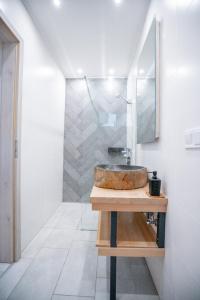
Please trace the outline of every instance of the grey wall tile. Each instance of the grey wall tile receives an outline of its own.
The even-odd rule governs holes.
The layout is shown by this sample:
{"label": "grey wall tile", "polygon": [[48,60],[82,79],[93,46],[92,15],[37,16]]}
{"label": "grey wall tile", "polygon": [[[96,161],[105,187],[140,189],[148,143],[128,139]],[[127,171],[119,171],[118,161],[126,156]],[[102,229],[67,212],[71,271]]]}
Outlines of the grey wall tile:
{"label": "grey wall tile", "polygon": [[[126,146],[126,103],[122,100],[116,99],[116,94],[120,94],[126,97],[126,79],[116,79],[116,89],[112,92],[107,92],[107,80],[103,79],[90,79],[89,82],[91,92],[97,112],[97,116],[89,99],[85,83],[82,79],[66,79],[66,100],[65,123],[64,161],[63,182],[63,201],[70,202],[89,202],[89,196],[93,182],[93,172],[94,166],[100,163],[124,163],[123,159],[119,156],[114,160],[107,153],[108,146]],[[116,123],[114,127],[103,127],[103,124],[99,122],[103,115],[106,119],[109,113],[116,114]]]}

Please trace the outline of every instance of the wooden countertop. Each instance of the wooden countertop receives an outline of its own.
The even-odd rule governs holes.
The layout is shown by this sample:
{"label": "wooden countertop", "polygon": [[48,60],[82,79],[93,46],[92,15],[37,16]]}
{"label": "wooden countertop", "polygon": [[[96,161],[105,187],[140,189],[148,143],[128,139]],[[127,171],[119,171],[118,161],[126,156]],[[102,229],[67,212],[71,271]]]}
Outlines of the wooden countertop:
{"label": "wooden countertop", "polygon": [[148,212],[166,212],[168,200],[165,195],[161,194],[160,198],[155,196],[150,196],[147,191],[148,191],[148,187],[141,188],[132,190],[118,190],[99,188],[94,186],[91,193],[90,197],[92,205],[92,210],[109,211],[117,211]]}

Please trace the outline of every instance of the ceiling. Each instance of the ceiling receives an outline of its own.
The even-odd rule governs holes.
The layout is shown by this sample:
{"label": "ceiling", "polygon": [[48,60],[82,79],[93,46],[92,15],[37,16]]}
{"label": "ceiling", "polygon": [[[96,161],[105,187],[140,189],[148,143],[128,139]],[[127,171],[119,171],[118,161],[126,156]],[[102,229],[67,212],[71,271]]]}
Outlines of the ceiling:
{"label": "ceiling", "polygon": [[[66,77],[76,77],[80,76],[81,71],[89,77],[104,77],[112,73],[113,76],[120,77],[126,77],[130,69],[133,60],[148,8],[150,0],[41,0],[21,0],[32,17],[35,24],[40,31],[54,58]],[[117,6],[116,2],[119,2]]]}

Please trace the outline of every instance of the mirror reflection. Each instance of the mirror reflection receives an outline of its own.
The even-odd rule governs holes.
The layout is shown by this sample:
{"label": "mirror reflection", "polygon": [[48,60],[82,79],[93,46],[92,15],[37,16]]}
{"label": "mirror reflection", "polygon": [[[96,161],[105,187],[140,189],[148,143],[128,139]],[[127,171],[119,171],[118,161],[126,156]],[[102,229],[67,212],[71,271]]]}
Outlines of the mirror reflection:
{"label": "mirror reflection", "polygon": [[136,99],[137,121],[137,143],[140,144],[154,142],[158,135],[158,103],[157,84],[158,80],[157,75],[157,60],[156,62],[157,54],[157,25],[158,27],[156,20],[154,19],[146,39],[144,46],[140,55],[137,67],[137,84]]}

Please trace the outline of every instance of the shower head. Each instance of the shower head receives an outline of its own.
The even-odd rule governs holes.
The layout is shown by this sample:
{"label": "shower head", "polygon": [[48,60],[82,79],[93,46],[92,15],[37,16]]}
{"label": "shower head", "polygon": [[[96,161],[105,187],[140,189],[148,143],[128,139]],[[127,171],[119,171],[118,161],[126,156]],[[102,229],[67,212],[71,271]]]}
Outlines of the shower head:
{"label": "shower head", "polygon": [[[118,99],[125,101],[127,104],[131,105],[132,103],[132,101],[124,97],[120,94],[117,94],[114,96]],[[93,99],[92,99],[90,91],[88,82],[88,78],[87,75],[84,75],[83,77],[84,81],[85,79],[86,85],[90,99],[93,104]]]}
{"label": "shower head", "polygon": [[132,104],[132,102],[126,98],[124,97],[120,94],[116,94],[116,98],[118,99],[122,99],[124,101],[128,104]]}

